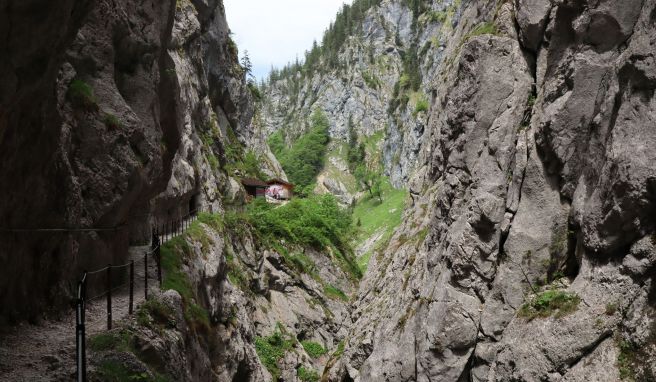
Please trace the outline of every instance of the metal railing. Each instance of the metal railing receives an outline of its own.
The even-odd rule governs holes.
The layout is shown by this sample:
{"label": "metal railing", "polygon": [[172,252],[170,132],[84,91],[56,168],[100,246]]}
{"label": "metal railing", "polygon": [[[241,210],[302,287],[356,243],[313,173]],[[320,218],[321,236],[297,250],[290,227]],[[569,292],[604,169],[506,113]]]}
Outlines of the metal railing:
{"label": "metal railing", "polygon": [[[94,271],[84,271],[82,276],[78,283],[76,301],[76,382],[87,382],[86,363],[86,304],[105,296],[107,307],[107,331],[112,329],[112,293],[129,285],[129,293],[128,314],[132,315],[134,310],[135,265],[135,261],[131,260],[128,264],[117,265],[109,264],[105,267]],[[157,278],[160,289],[162,285],[161,249],[161,243],[183,233],[197,218],[198,210],[193,210],[186,215],[178,219],[168,221],[160,225],[153,227],[151,250],[144,253],[143,261],[144,271],[144,297],[147,301],[149,287],[148,260],[151,255],[156,262]],[[87,298],[88,277],[102,273],[106,274],[105,287],[103,292],[91,298]],[[113,285],[112,269],[129,269],[129,280],[119,285]]]}

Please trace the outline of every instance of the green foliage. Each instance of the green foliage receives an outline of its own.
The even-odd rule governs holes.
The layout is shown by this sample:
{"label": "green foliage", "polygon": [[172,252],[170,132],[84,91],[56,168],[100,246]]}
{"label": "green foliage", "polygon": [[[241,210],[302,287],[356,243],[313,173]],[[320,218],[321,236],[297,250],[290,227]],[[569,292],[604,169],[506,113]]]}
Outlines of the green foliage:
{"label": "green foliage", "polygon": [[137,311],[137,322],[142,326],[154,329],[161,329],[167,327],[175,327],[176,325],[174,312],[170,307],[161,301],[153,298],[146,301],[141,305],[139,307]]}
{"label": "green foliage", "polygon": [[137,372],[128,368],[125,364],[117,360],[110,359],[106,359],[101,361],[98,367],[96,377],[99,382],[168,382],[172,380],[167,377],[153,372],[153,377],[149,373],[143,372]]}
{"label": "green foliage", "polygon": [[414,114],[415,116],[421,112],[427,112],[429,108],[429,104],[428,100],[424,97],[423,97],[419,99],[418,99],[415,105]]}
{"label": "green foliage", "polygon": [[[400,225],[406,197],[408,193],[405,189],[396,189],[392,187],[387,178],[383,178],[381,186],[381,196],[382,202],[375,198],[366,198],[359,201],[353,210],[353,217],[354,221],[360,221],[360,225],[355,240],[356,246],[368,239],[377,232],[382,232],[382,235],[378,242],[380,244],[387,242],[392,235],[396,227]],[[364,270],[372,253],[370,252],[362,256],[358,261],[361,269]]]}
{"label": "green foliage", "polygon": [[498,31],[496,25],[492,22],[484,22],[477,26],[464,37],[464,41],[476,36],[488,34],[493,35],[497,35]]}
{"label": "green foliage", "polygon": [[[162,288],[164,290],[172,289],[177,291],[182,296],[184,307],[184,312],[185,320],[194,331],[209,339],[210,326],[209,315],[205,309],[196,303],[196,296],[191,282],[186,272],[184,271],[182,262],[183,256],[189,258],[192,254],[192,250],[185,238],[196,236],[197,240],[207,240],[205,236],[200,236],[202,231],[199,221],[194,221],[190,227],[184,235],[176,237],[167,242],[161,246],[162,266],[163,273]],[[201,214],[201,219],[210,220],[215,224],[217,224],[215,220]],[[168,316],[163,313],[162,317]]]}
{"label": "green foliage", "polygon": [[366,155],[366,150],[364,142],[358,143],[358,139],[357,132],[353,123],[351,115],[349,116],[348,125],[349,138],[347,152],[347,162],[350,173],[355,175],[355,172],[358,166],[364,162]]}
{"label": "green foliage", "polygon": [[74,79],[70,84],[67,92],[67,96],[71,102],[74,106],[85,110],[94,111],[98,110],[97,102],[95,97],[93,91],[92,87],[81,79]]}
{"label": "green foliage", "polygon": [[618,309],[618,305],[615,303],[608,303],[606,306],[605,311],[606,315],[610,315],[611,316],[615,314],[616,313]]}
{"label": "green foliage", "polygon": [[370,87],[370,88],[375,90],[379,89],[382,84],[381,80],[374,74],[367,71],[362,72],[363,81]]}
{"label": "green foliage", "polygon": [[[302,247],[310,247],[320,250],[332,251],[339,262],[340,267],[357,279],[362,276],[354,260],[349,242],[353,232],[351,216],[348,211],[339,206],[335,198],[331,195],[315,195],[304,199],[296,198],[284,205],[275,208],[262,200],[256,200],[248,206],[248,218],[263,243],[277,243],[284,239],[286,245],[298,245]],[[299,258],[302,267],[309,266],[307,262]]]}
{"label": "green foliage", "polygon": [[89,347],[92,351],[100,352],[109,350],[130,351],[131,347],[131,333],[125,330],[119,332],[115,331],[111,331],[97,334],[90,337],[88,341]]}
{"label": "green foliage", "polygon": [[316,359],[327,353],[327,350],[320,344],[319,343],[307,340],[303,340],[305,341],[301,341],[301,344],[309,356]]}
{"label": "green foliage", "polygon": [[355,170],[354,175],[358,183],[364,190],[368,191],[370,197],[376,197],[382,204],[382,189],[384,180],[382,176],[379,171],[375,171],[369,168],[366,163],[361,163]]}
{"label": "green foliage", "polygon": [[297,371],[297,375],[300,380],[304,382],[318,382],[320,378],[318,374],[315,370],[306,368],[302,365]]}
{"label": "green foliage", "polygon": [[262,100],[262,96],[263,97],[261,92],[257,85],[251,82],[250,81],[247,85],[253,97],[258,101]]}
{"label": "green foliage", "polygon": [[559,290],[548,290],[538,294],[528,302],[522,305],[518,312],[518,316],[526,318],[529,320],[539,317],[545,318],[555,314],[555,318],[560,318],[573,312],[576,311],[581,300],[575,293],[570,293]]}
{"label": "green foliage", "polygon": [[339,342],[336,350],[333,354],[332,357],[337,359],[343,355],[345,348],[345,341],[343,340]]}
{"label": "green foliage", "polygon": [[447,20],[449,16],[448,12],[444,11],[430,11],[432,12],[428,12],[428,20],[431,22],[436,22],[443,23]]}
{"label": "green foliage", "polygon": [[106,126],[111,129],[119,129],[122,125],[119,119],[115,116],[111,114],[107,113],[103,116],[103,121]]}
{"label": "green foliage", "polygon": [[290,181],[296,185],[298,189],[297,194],[303,194],[304,189],[313,183],[316,177],[323,167],[325,155],[329,138],[328,130],[329,126],[329,121],[323,112],[317,109],[312,116],[312,126],[309,132],[303,135],[296,140],[290,149],[286,149],[280,135],[273,134],[269,141],[273,145],[272,150],[280,162]]}
{"label": "green foliage", "polygon": [[619,340],[617,345],[620,351],[618,355],[617,364],[619,371],[621,380],[626,381],[632,382],[636,381],[636,373],[634,364],[636,359],[636,350],[634,345],[630,342],[626,340]]}
{"label": "green foliage", "polygon": [[282,130],[278,130],[269,136],[268,140],[268,144],[273,154],[279,159],[281,159],[285,152],[286,148],[285,144]]}
{"label": "green foliage", "polygon": [[292,350],[296,342],[294,338],[286,332],[279,322],[274,332],[271,336],[265,337],[256,337],[255,342],[256,351],[262,363],[272,375],[274,381],[277,381],[280,374],[280,369],[278,363],[279,360],[283,358],[286,352]]}
{"label": "green foliage", "polygon": [[344,4],[342,8],[338,13],[335,20],[326,31],[320,45],[315,41],[311,49],[305,53],[305,62],[302,63],[297,60],[281,69],[272,69],[268,79],[270,83],[280,80],[295,81],[297,73],[300,73],[302,77],[309,76],[316,71],[323,70],[323,66],[327,69],[342,69],[339,64],[337,55],[349,37],[361,30],[361,26],[367,11],[371,8],[380,4],[382,0],[355,0],[350,4]]}
{"label": "green foliage", "polygon": [[328,285],[324,285],[324,292],[327,297],[344,301],[349,301],[349,299],[347,295],[342,291],[338,288],[330,284],[326,284]]}

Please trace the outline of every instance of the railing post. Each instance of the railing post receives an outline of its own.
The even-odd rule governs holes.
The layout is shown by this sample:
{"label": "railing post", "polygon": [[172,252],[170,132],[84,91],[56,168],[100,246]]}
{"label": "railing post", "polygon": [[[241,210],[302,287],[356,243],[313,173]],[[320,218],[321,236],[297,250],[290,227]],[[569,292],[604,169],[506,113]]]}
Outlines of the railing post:
{"label": "railing post", "polygon": [[160,290],[162,286],[162,276],[161,257],[161,246],[158,246],[155,250],[156,255],[157,259],[157,265],[158,279]]}
{"label": "railing post", "polygon": [[145,252],[144,257],[144,283],[145,289],[144,287],[145,297],[146,301],[148,298],[148,254],[149,253]]}
{"label": "railing post", "polygon": [[112,325],[112,290],[111,271],[112,267],[110,263],[107,268],[107,329],[111,331]]}
{"label": "railing post", "polygon": [[81,280],[78,284],[78,293],[76,307],[76,382],[86,382],[86,352],[85,329],[85,310],[86,288],[86,270]]}
{"label": "railing post", "polygon": [[134,261],[133,259],[130,263],[130,274],[129,295],[129,314],[131,315],[133,314],[134,294]]}

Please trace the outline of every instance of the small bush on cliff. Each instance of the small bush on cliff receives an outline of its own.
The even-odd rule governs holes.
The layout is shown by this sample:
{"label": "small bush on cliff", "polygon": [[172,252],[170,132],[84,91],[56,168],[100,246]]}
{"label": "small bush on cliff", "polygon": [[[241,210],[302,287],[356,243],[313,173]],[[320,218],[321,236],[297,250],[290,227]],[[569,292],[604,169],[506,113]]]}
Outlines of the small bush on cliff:
{"label": "small bush on cliff", "polygon": [[94,335],[89,338],[89,348],[93,351],[97,352],[111,350],[130,351],[131,347],[131,333],[126,330],[123,330],[119,332],[115,331],[111,331]]}
{"label": "small bush on cliff", "polygon": [[330,284],[324,286],[324,291],[325,295],[329,297],[334,299],[338,299],[344,301],[348,301],[349,299],[348,297],[343,291],[336,287]]}
{"label": "small bush on cliff", "polygon": [[128,381],[135,382],[169,382],[172,380],[165,376],[152,372],[152,376],[150,373],[131,369],[126,364],[114,359],[106,359],[101,361],[94,376],[94,380],[105,382],[124,382]]}
{"label": "small bush on cliff", "polygon": [[302,345],[308,355],[313,358],[318,358],[327,353],[327,350],[320,344],[316,342],[305,340],[301,342],[301,346]]}
{"label": "small bush on cliff", "polygon": [[273,334],[267,337],[257,337],[255,340],[255,347],[259,358],[262,363],[272,375],[272,380],[277,381],[280,374],[280,369],[278,363],[279,360],[283,358],[286,352],[293,349],[296,341],[292,336],[288,334],[282,325],[278,323]]}
{"label": "small bush on cliff", "polygon": [[97,111],[98,109],[97,103],[91,86],[82,80],[78,79],[74,79],[70,84],[67,93],[67,95],[72,104],[76,107],[91,111]]}
{"label": "small bush on cliff", "polygon": [[531,320],[538,317],[546,318],[554,314],[557,319],[576,311],[581,300],[579,296],[573,293],[557,290],[547,290],[534,297],[528,302],[521,306],[518,312],[518,316]]}
{"label": "small bush on cliff", "polygon": [[110,129],[114,129],[115,130],[121,128],[122,125],[119,119],[115,116],[111,114],[108,113],[104,115],[103,119],[104,125]]}
{"label": "small bush on cliff", "polygon": [[303,367],[302,365],[297,371],[297,375],[300,380],[304,382],[318,382],[320,378],[318,374],[315,370]]}

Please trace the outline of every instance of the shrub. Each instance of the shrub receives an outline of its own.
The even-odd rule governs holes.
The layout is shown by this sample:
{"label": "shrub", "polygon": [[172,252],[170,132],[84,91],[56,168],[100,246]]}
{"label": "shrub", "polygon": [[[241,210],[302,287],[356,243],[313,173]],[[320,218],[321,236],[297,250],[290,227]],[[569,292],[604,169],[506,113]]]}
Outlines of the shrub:
{"label": "shrub", "polygon": [[[314,248],[318,250],[331,250],[335,253],[341,267],[356,278],[362,277],[360,271],[356,264],[350,244],[350,239],[353,235],[351,214],[340,206],[332,195],[317,195],[304,199],[297,198],[282,206],[274,208],[262,199],[257,199],[248,206],[248,218],[256,230],[261,242],[272,245],[284,240],[286,244],[296,245],[307,248]],[[305,267],[311,264],[298,257],[300,267]]]}
{"label": "shrub", "polygon": [[471,38],[476,36],[488,34],[493,35],[497,35],[498,31],[495,24],[492,22],[486,22],[480,24],[466,35],[464,38],[465,41]]}
{"label": "shrub", "polygon": [[157,299],[149,299],[140,306],[137,312],[137,322],[143,326],[152,328],[175,327],[176,325],[173,309]]}
{"label": "shrub", "polygon": [[108,113],[106,113],[103,118],[103,121],[106,126],[111,129],[119,129],[122,125],[118,117]]}
{"label": "shrub", "polygon": [[330,284],[324,286],[324,293],[329,297],[335,299],[339,299],[343,301],[348,301],[349,299],[347,295],[342,291],[338,288]]}
{"label": "shrub", "polygon": [[297,371],[297,375],[300,380],[304,382],[318,382],[319,380],[319,376],[317,372],[315,370],[306,368],[302,365]]}
{"label": "shrub", "polygon": [[301,344],[305,350],[308,355],[313,358],[318,358],[327,353],[326,349],[322,347],[322,345],[316,342],[305,340],[300,342],[302,343]]}
{"label": "shrub", "polygon": [[110,350],[130,350],[130,344],[131,334],[126,331],[117,332],[113,331],[109,332],[101,333],[94,335],[89,338],[89,347],[91,350],[96,352]]}
{"label": "shrub", "polygon": [[286,352],[292,349],[296,342],[293,338],[287,334],[281,324],[279,322],[273,334],[267,337],[256,337],[255,342],[255,348],[259,358],[262,363],[271,374],[274,381],[276,381],[280,375],[280,369],[278,365],[278,361],[283,358]]}
{"label": "shrub", "polygon": [[111,359],[106,359],[101,361],[97,370],[98,375],[97,377],[99,381],[106,382],[124,382],[128,381],[141,382],[169,382],[171,379],[163,375],[156,373],[151,374],[147,372],[138,372],[129,368],[123,363],[117,360]]}
{"label": "shrub", "polygon": [[605,313],[608,315],[614,315],[617,311],[618,307],[616,303],[608,303],[606,306]]}
{"label": "shrub", "polygon": [[425,112],[429,110],[429,105],[428,101],[424,98],[418,100],[415,106],[414,114],[415,116],[421,112]]}
{"label": "shrub", "polygon": [[545,318],[555,314],[555,318],[560,318],[575,311],[578,307],[581,300],[576,294],[558,290],[547,290],[535,296],[528,302],[522,305],[518,312],[518,316],[526,318],[529,320],[539,317]]}
{"label": "shrub", "polygon": [[634,381],[636,374],[634,364],[636,360],[636,350],[634,345],[630,342],[626,340],[619,340],[617,344],[620,351],[619,352],[617,360],[617,366],[619,370],[621,380]]}
{"label": "shrub", "polygon": [[98,106],[91,86],[82,80],[78,79],[74,79],[70,84],[67,92],[67,96],[74,106],[87,110],[94,111],[98,110]]}

